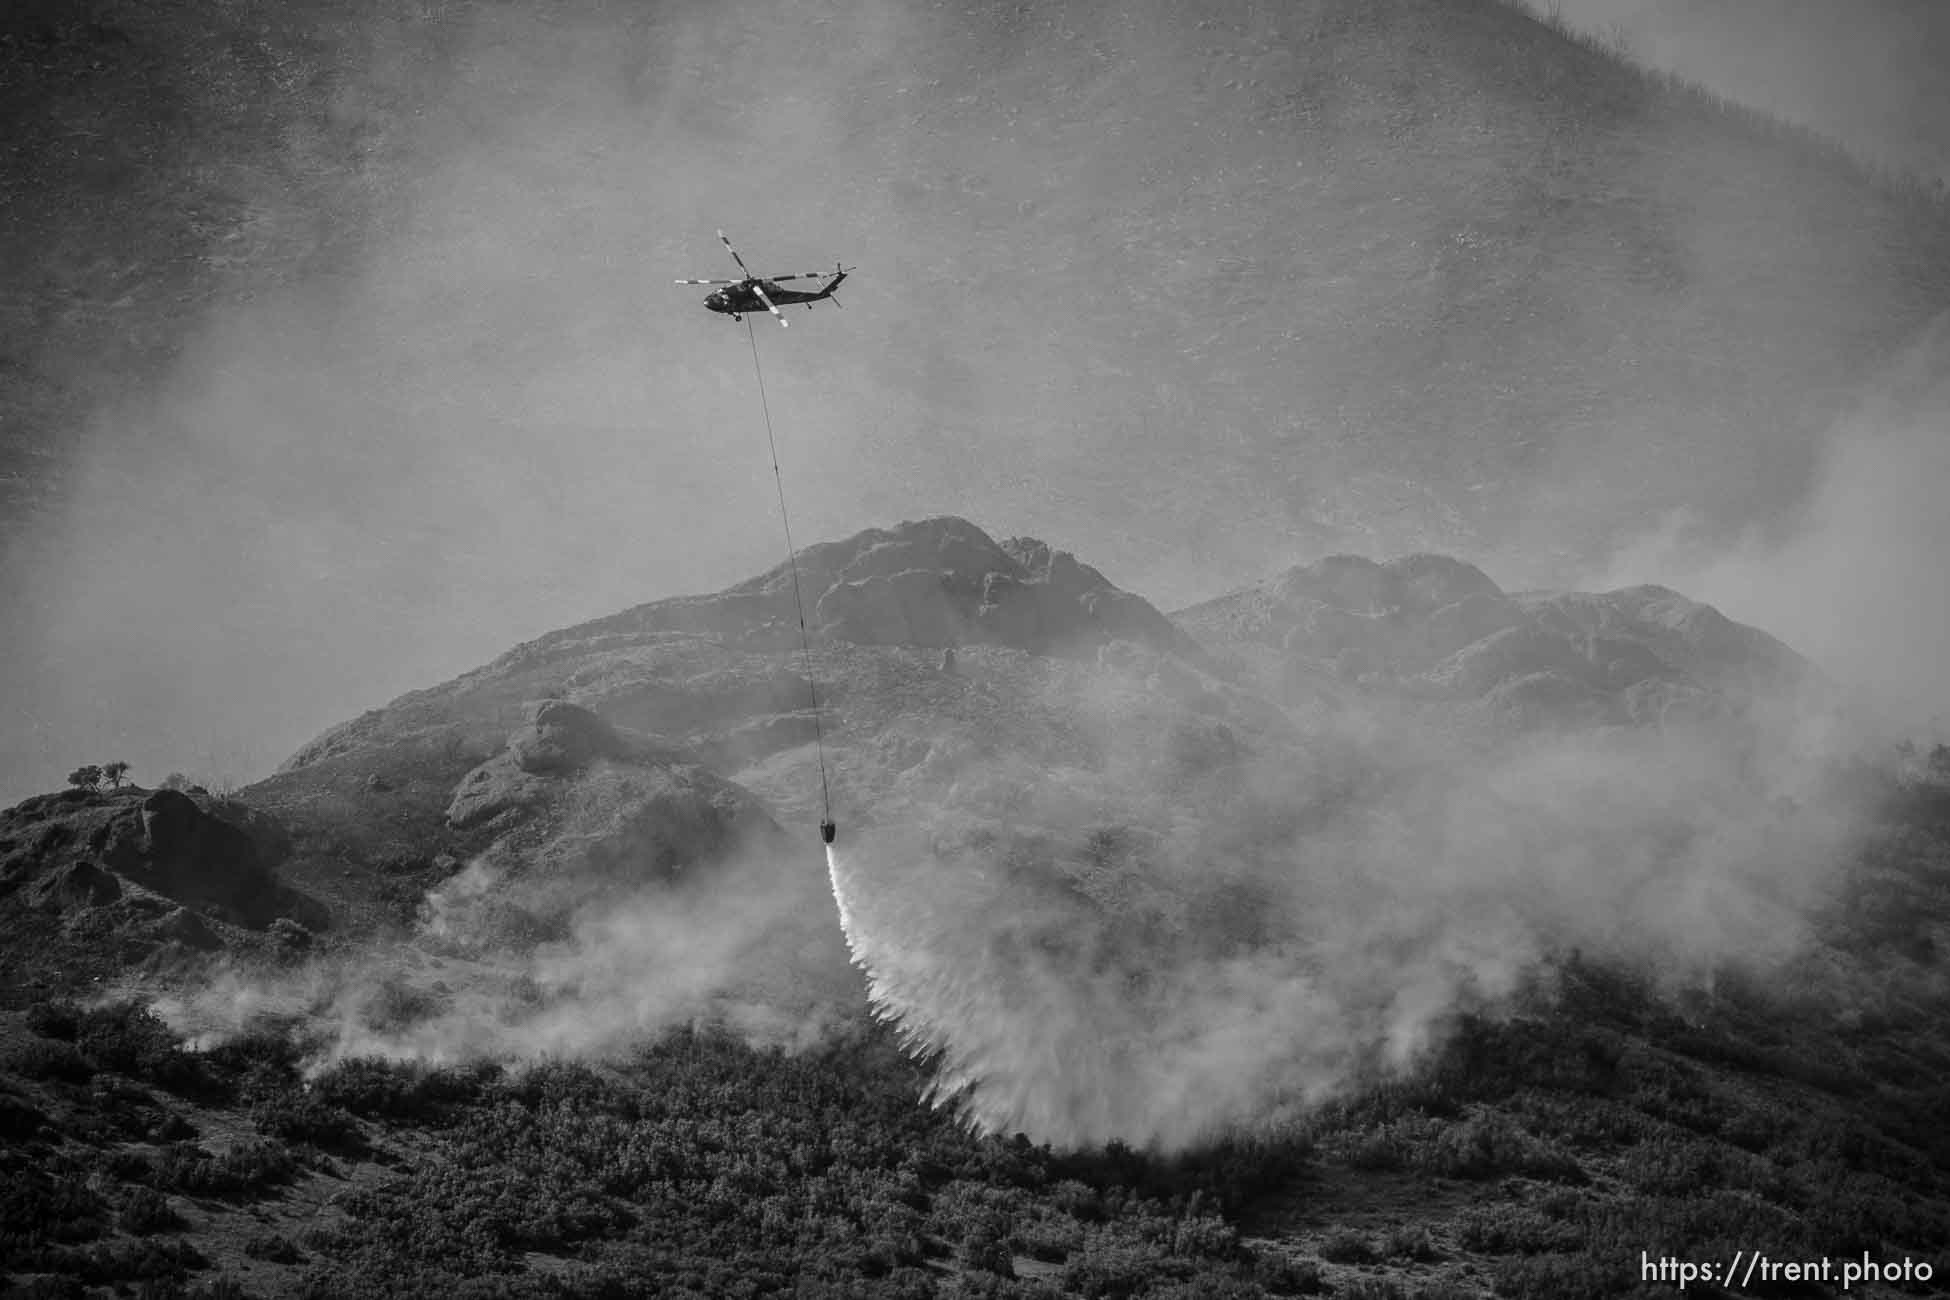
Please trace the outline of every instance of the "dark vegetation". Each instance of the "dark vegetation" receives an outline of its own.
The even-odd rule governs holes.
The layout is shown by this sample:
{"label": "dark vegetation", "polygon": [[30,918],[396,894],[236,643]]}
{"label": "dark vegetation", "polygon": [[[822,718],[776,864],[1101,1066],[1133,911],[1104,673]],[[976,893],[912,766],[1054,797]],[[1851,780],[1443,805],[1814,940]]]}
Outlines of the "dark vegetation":
{"label": "dark vegetation", "polygon": [[[1723,1259],[1735,1252],[1942,1260],[1950,1242],[1950,1053],[1938,999],[1908,1004],[1901,971],[1891,972],[1893,1016],[1860,1006],[1838,1018],[1788,991],[1725,979],[1711,998],[1674,999],[1643,979],[1567,956],[1552,984],[1500,1017],[1465,1017],[1437,1056],[1412,1077],[1379,1080],[1285,1133],[1167,1161],[1120,1147],[1066,1156],[1016,1140],[976,1139],[916,1102],[920,1071],[875,1030],[799,1055],[757,1050],[707,1027],[677,1033],[614,1063],[436,1067],[353,1058],[303,1079],[308,1043],[297,1027],[268,1024],[207,1051],[189,1051],[140,1006],[41,1002],[18,1018],[0,1102],[6,1135],[0,1269],[28,1294],[74,1294],[61,1286],[205,1287],[205,1294],[548,1296],[1456,1296],[1563,1297],[1640,1295],[1639,1253]],[[1940,878],[1943,841],[1912,829],[1836,913],[1838,926]]]}
{"label": "dark vegetation", "polygon": [[[93,1283],[185,1278],[206,1260],[185,1238],[186,1210],[245,1220],[252,1209],[289,1199],[297,1182],[336,1175],[338,1157],[388,1169],[335,1200],[336,1215],[289,1230],[243,1227],[242,1256],[286,1270],[277,1289],[306,1294],[559,1294],[563,1279],[579,1294],[930,1296],[946,1274],[977,1280],[973,1295],[1050,1294],[1014,1277],[1017,1259],[1049,1264],[1062,1286],[1084,1295],[1158,1294],[1161,1281],[1197,1282],[1207,1294],[1264,1295],[1260,1280],[1291,1274],[1243,1246],[1224,1215],[1294,1170],[1300,1151],[1290,1144],[1228,1147],[1194,1160],[1161,1164],[1121,1150],[1065,1160],[1021,1141],[976,1140],[917,1104],[915,1069],[877,1038],[796,1057],[755,1051],[711,1031],[684,1032],[613,1066],[548,1064],[512,1073],[489,1065],[442,1070],[351,1059],[301,1083],[298,1044],[288,1033],[265,1029],[204,1054],[185,1051],[141,1008],[43,1003],[27,1015],[30,1038],[11,1060],[20,1088],[43,1092],[43,1107],[12,1099],[13,1130],[33,1137],[9,1155],[0,1267],[13,1277]],[[255,1134],[220,1142],[164,1138],[157,1111],[183,1126],[197,1113],[248,1117]],[[68,1065],[53,1073],[33,1063],[56,1056]]]}

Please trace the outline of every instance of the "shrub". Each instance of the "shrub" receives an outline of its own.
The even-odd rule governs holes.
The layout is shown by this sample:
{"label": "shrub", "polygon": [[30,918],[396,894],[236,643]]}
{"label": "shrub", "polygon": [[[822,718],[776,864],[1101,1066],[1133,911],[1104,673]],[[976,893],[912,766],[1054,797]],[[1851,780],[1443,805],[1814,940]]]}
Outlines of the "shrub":
{"label": "shrub", "polygon": [[1534,1254],[1575,1249],[1582,1235],[1573,1227],[1521,1206],[1499,1205],[1472,1209],[1464,1214],[1458,1227],[1458,1241],[1464,1250],[1486,1254]]}
{"label": "shrub", "polygon": [[1014,1277],[1012,1254],[997,1232],[987,1226],[980,1226],[969,1230],[962,1242],[959,1253],[963,1266],[972,1271],[989,1273],[1002,1277]]}
{"label": "shrub", "polygon": [[356,1120],[343,1109],[305,1093],[286,1093],[252,1108],[254,1125],[265,1135],[288,1143],[297,1142],[355,1155],[370,1149]]}
{"label": "shrub", "polygon": [[16,1300],[86,1300],[88,1293],[86,1285],[80,1278],[67,1275],[40,1275],[15,1284],[8,1294]]}
{"label": "shrub", "polygon": [[199,1136],[199,1131],[194,1124],[181,1115],[171,1112],[155,1130],[154,1136],[157,1141],[165,1143],[173,1143],[193,1140]]}
{"label": "shrub", "polygon": [[150,1187],[138,1187],[130,1192],[119,1211],[118,1222],[123,1230],[137,1236],[145,1236],[161,1232],[179,1231],[187,1226],[187,1222],[171,1205],[163,1194]]}
{"label": "shrub", "polygon": [[21,1044],[10,1054],[8,1065],[12,1070],[30,1079],[77,1083],[85,1083],[95,1075],[95,1066],[74,1044],[56,1039],[37,1039]]}
{"label": "shrub", "polygon": [[18,1142],[32,1137],[42,1129],[47,1119],[45,1114],[26,1100],[10,1094],[0,1093],[0,1138],[10,1142]]}
{"label": "shrub", "polygon": [[1428,1262],[1441,1258],[1440,1252],[1427,1228],[1419,1224],[1403,1224],[1390,1229],[1384,1240],[1382,1252],[1389,1259]]}
{"label": "shrub", "polygon": [[26,1022],[31,1031],[43,1037],[71,1042],[75,1040],[79,1031],[82,1013],[78,1004],[64,999],[37,1001],[27,1011]]}
{"label": "shrub", "polygon": [[1616,1260],[1597,1260],[1585,1255],[1541,1255],[1499,1261],[1492,1272],[1497,1295],[1512,1300],[1603,1300],[1620,1293],[1620,1280]]}
{"label": "shrub", "polygon": [[192,1143],[172,1143],[148,1161],[148,1181],[158,1189],[194,1196],[238,1198],[265,1191],[290,1179],[296,1167],[288,1152],[267,1142],[243,1143],[218,1156]]}
{"label": "shrub", "polygon": [[224,1079],[239,1101],[252,1105],[271,1100],[297,1086],[299,1082],[300,1047],[287,1032],[274,1028],[255,1028],[224,1041],[209,1050],[204,1057],[210,1069]]}
{"label": "shrub", "polygon": [[[391,1062],[380,1058],[347,1058],[326,1069],[312,1081],[311,1095],[360,1117],[428,1121],[443,1120],[454,1107],[479,1102],[502,1076],[501,1068],[493,1064],[432,1069],[410,1063]],[[545,1095],[559,1103],[563,1097],[548,1087],[548,1070],[538,1070],[524,1077],[518,1095],[527,1105],[540,1105]]]}
{"label": "shrub", "polygon": [[1059,1218],[1025,1225],[1017,1230],[1015,1237],[1016,1244],[1021,1253],[1034,1260],[1049,1263],[1063,1263],[1082,1242],[1081,1228],[1073,1221]]}
{"label": "shrub", "polygon": [[9,1263],[9,1257],[36,1246],[92,1241],[106,1229],[106,1206],[84,1179],[76,1176],[53,1177],[35,1170],[22,1175],[0,1179],[0,1268]]}
{"label": "shrub", "polygon": [[1344,1285],[1335,1293],[1338,1300],[1409,1300],[1401,1283],[1394,1278],[1356,1277]]}
{"label": "shrub", "polygon": [[1379,1257],[1372,1243],[1365,1235],[1348,1228],[1339,1228],[1327,1236],[1318,1247],[1318,1252],[1322,1258],[1334,1263],[1349,1264],[1369,1264],[1377,1262]]}
{"label": "shrub", "polygon": [[1267,1291],[1275,1295],[1309,1295],[1319,1293],[1326,1288],[1319,1265],[1311,1260],[1297,1260],[1289,1256],[1268,1252],[1254,1254],[1250,1276]]}
{"label": "shrub", "polygon": [[151,1010],[134,1001],[125,1001],[83,1011],[77,1028],[76,1045],[97,1067],[139,1077],[180,1095],[209,1091],[210,1079],[204,1060],[183,1050],[175,1033]]}
{"label": "shrub", "polygon": [[304,1256],[297,1245],[288,1238],[278,1233],[263,1232],[252,1235],[245,1241],[244,1252],[249,1257],[279,1264],[293,1265],[303,1262]]}

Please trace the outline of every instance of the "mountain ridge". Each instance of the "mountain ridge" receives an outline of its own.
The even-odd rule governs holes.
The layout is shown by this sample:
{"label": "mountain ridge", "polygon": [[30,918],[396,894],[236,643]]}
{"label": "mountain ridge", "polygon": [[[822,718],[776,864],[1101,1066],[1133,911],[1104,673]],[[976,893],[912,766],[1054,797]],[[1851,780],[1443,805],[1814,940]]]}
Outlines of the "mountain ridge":
{"label": "mountain ridge", "polygon": [[948,794],[970,762],[1002,764],[1001,792],[1045,761],[1074,772],[1102,768],[1132,828],[1154,819],[1112,786],[1223,789],[1223,773],[1259,748],[1328,743],[1348,718],[1374,708],[1417,710],[1421,726],[1493,747],[1565,731],[1763,724],[1753,709],[1769,697],[1827,687],[1819,671],[1779,641],[1662,587],[1600,593],[1504,592],[1482,569],[1453,558],[1419,553],[1384,563],[1336,555],[1167,615],[1060,548],[1025,537],[998,543],[965,518],[943,515],[808,546],[797,573],[810,611],[811,661],[799,646],[790,566],[782,565],[714,593],[664,598],[544,634],[448,681],[410,692],[324,732],[236,798],[292,828],[279,871],[353,930],[410,922],[417,894],[483,854],[551,856],[562,843],[605,843],[608,858],[635,854],[633,824],[653,816],[720,818],[667,793],[702,778],[725,786],[711,800],[755,798],[773,819],[815,819],[820,781],[811,743],[820,732],[846,827],[900,821]]}
{"label": "mountain ridge", "polygon": [[[617,1149],[693,1138],[835,1095],[824,1071],[874,1079],[884,1122],[1037,1166],[1053,1207],[1123,1179],[1219,1198],[1210,1257],[1118,1255],[1132,1278],[1234,1272],[1241,1296],[1351,1287],[1396,1264],[1448,1294],[1558,1295],[1632,1227],[1913,1251],[1941,1242],[1932,1063],[1950,1060],[1927,1032],[1950,928],[1931,863],[1950,821],[1941,792],[1818,749],[1822,770],[1797,771],[1769,695],[1800,688],[1805,660],[1669,589],[1506,594],[1476,566],[1442,556],[1330,557],[1166,617],[1056,548],[943,516],[822,544],[811,567],[825,743],[841,835],[822,872],[813,832],[822,786],[784,571],[565,628],[336,728],[229,802],[201,793],[72,790],[1,813],[0,1121],[40,1141],[111,1142],[99,1187],[124,1202],[127,1232],[178,1232],[266,1294],[291,1294],[293,1261],[375,1280],[424,1255],[452,1268],[470,1246],[358,1246],[372,1220],[460,1222],[468,1213],[435,1184],[463,1148],[471,1186],[517,1175],[464,1145],[492,1106],[514,1133],[545,1133],[562,1196],[624,1195]],[[276,911],[216,917],[138,889],[142,863],[141,809],[152,801],[275,863]],[[1092,1285],[1111,1248],[1091,1235],[1045,1240],[1013,1217],[1007,1265],[1023,1297]],[[906,1205],[951,1217],[975,1166],[922,1166]],[[625,1212],[521,1230],[520,1243],[610,1240],[640,1220]],[[955,1254],[951,1235],[842,1263],[871,1277]],[[789,1082],[796,1102],[676,1084],[704,1069]],[[127,1112],[136,1082],[71,1083],[112,1067],[171,1091]],[[498,1266],[513,1289],[540,1284],[533,1251]],[[40,1190],[65,1157],[36,1146],[22,1167]],[[165,1265],[98,1253],[91,1277]],[[82,1265],[48,1247],[20,1258],[55,1273]],[[91,1128],[90,1107],[116,1114],[126,1141]],[[983,615],[1017,601],[1036,618]]]}
{"label": "mountain ridge", "polygon": [[[9,328],[9,429],[34,444],[0,491],[74,500],[8,551],[24,565],[16,715],[89,715],[93,690],[64,681],[47,647],[86,637],[119,664],[101,607],[166,615],[176,575],[209,572],[227,607],[279,623],[215,645],[188,634],[101,679],[191,678],[211,659],[246,712],[283,721],[244,768],[266,772],[321,729],[237,643],[289,643],[337,718],[381,679],[389,696],[469,661],[466,627],[514,643],[530,600],[553,600],[543,627],[618,604],[628,582],[677,589],[676,537],[719,538],[692,559],[722,573],[774,552],[769,519],[722,449],[728,353],[693,303],[645,315],[701,254],[688,238],[763,202],[759,173],[799,194],[789,247],[862,251],[862,312],[789,336],[805,363],[773,375],[782,407],[811,417],[781,443],[805,508],[830,521],[956,509],[1116,559],[1119,579],[1174,605],[1286,560],[1335,551],[1470,553],[1515,585],[1565,585],[1628,534],[1689,507],[1711,537],[1778,536],[1808,492],[1830,429],[1947,298],[1942,207],[1873,183],[1842,156],[1486,3],[1344,3],[1200,12],[1028,6],[1012,16],[930,9],[877,28],[855,11],[794,9],[796,27],[578,2],[572,19],[538,28],[520,7],[376,15],[365,0],[203,12],[193,34],[118,0],[28,9],[14,46],[43,134],[75,148],[20,155],[25,265]],[[683,378],[598,420],[566,400],[591,374],[640,374],[647,354]],[[711,203],[634,184],[673,150],[717,179]],[[241,59],[222,87],[183,85],[174,51],[189,36]],[[166,400],[94,382],[158,339]],[[724,95],[706,70],[720,59],[776,69],[764,103]],[[95,398],[114,408],[87,437],[89,474],[72,474],[60,440]],[[463,235],[478,221],[506,243],[510,276],[484,275]],[[584,488],[622,476],[655,485],[682,468],[656,509]],[[4,730],[21,763],[46,765],[60,738],[27,722]],[[307,537],[363,576],[356,591],[318,580]],[[359,616],[402,628],[385,653],[343,637]],[[181,110],[117,130],[118,115],[159,96]],[[117,717],[170,716],[169,695],[117,703]],[[170,219],[142,225],[136,200],[161,192]],[[824,124],[834,148],[816,168],[801,145]],[[758,173],[717,169],[740,148],[768,158]],[[509,518],[548,528],[554,547],[529,546]],[[507,65],[506,100],[468,70]],[[512,195],[486,178],[517,173],[543,180]],[[222,148],[252,160],[216,174],[203,164]],[[537,241],[592,219],[591,241]],[[111,540],[132,529],[160,540],[133,552]],[[345,503],[295,485],[353,484]],[[155,514],[180,494],[209,510]],[[482,141],[477,120],[523,124]],[[461,460],[498,468],[455,480]]]}

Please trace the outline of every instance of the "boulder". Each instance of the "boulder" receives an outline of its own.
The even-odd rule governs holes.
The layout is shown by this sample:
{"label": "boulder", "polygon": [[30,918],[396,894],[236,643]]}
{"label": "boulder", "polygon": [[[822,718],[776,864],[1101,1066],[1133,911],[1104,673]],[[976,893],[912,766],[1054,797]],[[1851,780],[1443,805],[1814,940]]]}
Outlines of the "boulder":
{"label": "boulder", "polygon": [[890,574],[879,574],[838,582],[820,597],[812,614],[824,635],[861,644],[905,644],[932,648],[956,644],[964,639],[968,600],[955,601],[940,570],[909,568]]}
{"label": "boulder", "polygon": [[1438,659],[1449,656],[1485,638],[1525,623],[1525,614],[1515,603],[1503,595],[1478,592],[1437,608],[1428,617],[1426,636],[1430,651]]}
{"label": "boulder", "polygon": [[523,770],[512,752],[504,752],[470,771],[455,788],[445,815],[447,824],[455,830],[469,829],[486,824],[504,813],[529,809],[545,801],[553,784],[550,778]]}
{"label": "boulder", "polygon": [[530,774],[558,774],[572,771],[600,758],[621,756],[627,747],[617,733],[602,718],[587,709],[563,700],[546,700],[534,707],[529,724],[511,735],[508,748],[517,767]]}
{"label": "boulder", "polygon": [[71,863],[56,870],[43,879],[38,890],[39,898],[44,907],[58,911],[79,907],[102,906],[115,902],[123,896],[122,882],[116,875],[93,863],[84,861]]}
{"label": "boulder", "polygon": [[1507,733],[1549,729],[1567,729],[1596,726],[1608,720],[1612,713],[1609,696],[1588,682],[1559,671],[1547,670],[1503,681],[1489,692],[1486,699],[1495,722]]}
{"label": "boulder", "polygon": [[159,939],[175,942],[199,951],[215,951],[223,946],[223,941],[204,917],[186,907],[177,907],[155,923],[153,932]]}
{"label": "boulder", "polygon": [[1502,589],[1481,570],[1472,564],[1439,554],[1419,553],[1396,559],[1382,567],[1397,580],[1397,599],[1403,606],[1418,610],[1438,610],[1470,599],[1497,600],[1503,597]]}
{"label": "boulder", "polygon": [[1468,697],[1482,696],[1503,682],[1533,674],[1554,672],[1574,682],[1588,683],[1593,671],[1580,646],[1569,638],[1532,623],[1506,629],[1484,639],[1449,657],[1428,674],[1428,678],[1453,692]]}

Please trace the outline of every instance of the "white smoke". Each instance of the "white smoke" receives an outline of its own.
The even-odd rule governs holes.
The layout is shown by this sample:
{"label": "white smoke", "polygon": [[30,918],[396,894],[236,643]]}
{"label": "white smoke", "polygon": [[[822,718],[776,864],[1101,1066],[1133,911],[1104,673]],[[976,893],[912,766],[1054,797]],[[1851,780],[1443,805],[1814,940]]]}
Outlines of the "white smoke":
{"label": "white smoke", "polygon": [[1950,583],[1944,582],[1943,563],[1950,546],[1950,366],[1950,316],[1926,329],[1829,437],[1814,492],[1793,527],[1772,536],[1753,529],[1729,547],[1703,542],[1705,521],[1685,511],[1672,513],[1620,549],[1604,572],[1587,581],[1597,588],[1652,582],[1676,588],[1742,621],[1765,627],[1831,672],[1892,730],[1919,739],[1950,741]]}
{"label": "white smoke", "polygon": [[[1856,824],[1846,807],[1822,794],[1815,766],[1757,760],[1751,748],[1702,732],[1611,731],[1538,737],[1488,753],[1447,746],[1432,733],[1395,734],[1367,747],[1369,762],[1388,756],[1371,795],[1326,808],[1257,852],[1240,849],[1242,826],[1219,818],[1187,824],[1108,874],[1078,865],[1081,828],[1036,824],[1055,851],[1025,856],[1019,837],[943,832],[946,819],[854,835],[827,862],[847,946],[867,977],[871,1004],[914,1054],[935,1062],[934,1103],[953,1107],[978,1129],[1080,1148],[1116,1140],[1155,1151],[1179,1151],[1223,1134],[1261,1130],[1366,1080],[1418,1065],[1461,1011],[1502,1008],[1568,948],[1643,968],[1669,982],[1706,982],[1724,966],[1775,970],[1805,950],[1809,914],[1825,900]],[[1302,755],[1271,753],[1233,777],[1271,790]],[[1031,817],[1075,804],[1049,781],[1014,812]],[[1317,768],[1287,785],[1288,806],[1307,805],[1326,776]],[[961,773],[957,789],[981,788],[978,777]]]}
{"label": "white smoke", "polygon": [[313,1068],[351,1057],[376,1056],[441,1064],[474,1059],[581,1058],[613,1054],[680,1024],[708,1021],[725,1025],[759,1043],[797,1049],[824,1039],[844,1012],[852,987],[839,947],[818,904],[824,897],[811,861],[790,861],[769,841],[722,862],[698,864],[697,879],[600,891],[562,907],[563,881],[526,878],[512,855],[481,857],[427,895],[415,933],[390,941],[360,943],[278,975],[232,967],[194,990],[157,1000],[158,1013],[195,1042],[214,1042],[267,1019],[302,1022],[314,1040]]}

